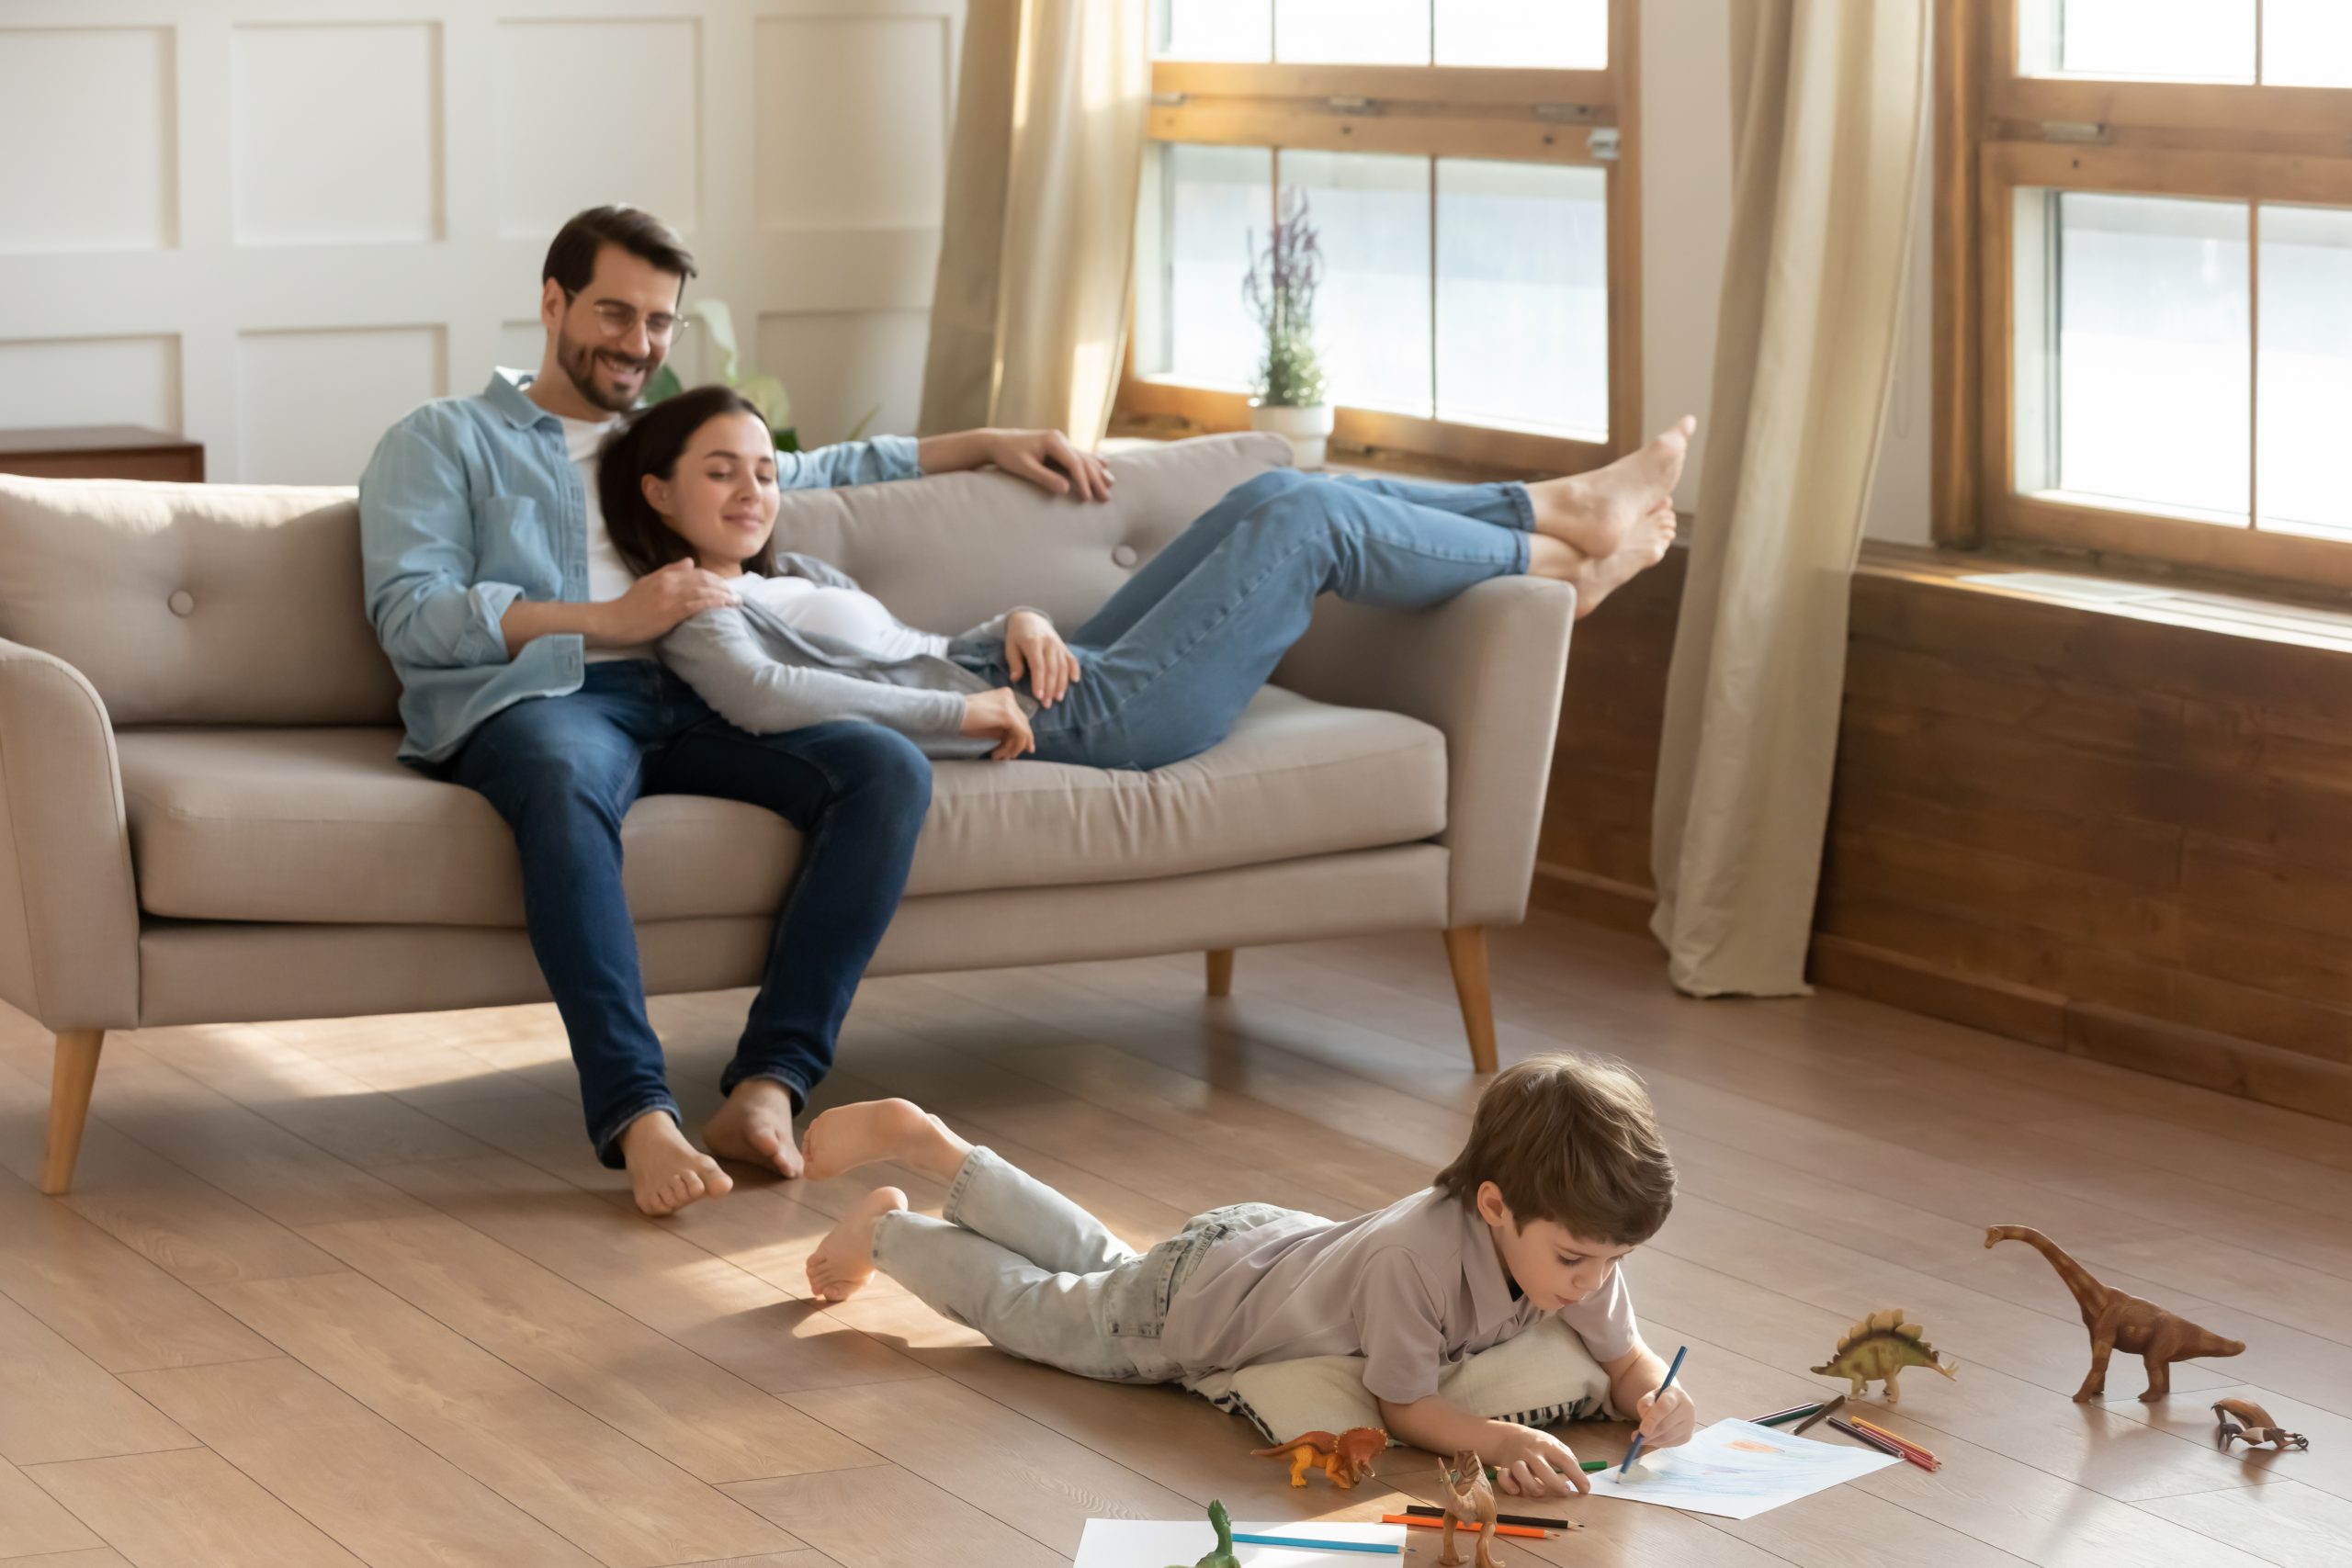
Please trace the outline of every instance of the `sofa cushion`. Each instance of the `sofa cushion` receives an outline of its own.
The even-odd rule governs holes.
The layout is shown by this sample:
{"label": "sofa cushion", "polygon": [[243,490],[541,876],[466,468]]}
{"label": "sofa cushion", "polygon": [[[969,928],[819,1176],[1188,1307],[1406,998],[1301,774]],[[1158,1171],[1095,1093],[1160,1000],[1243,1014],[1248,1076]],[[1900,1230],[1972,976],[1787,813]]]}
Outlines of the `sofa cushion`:
{"label": "sofa cushion", "polygon": [[[1227,741],[1204,755],[1145,774],[1038,763],[943,762],[910,881],[911,895],[1135,880],[1421,840],[1446,826],[1445,743],[1439,730],[1398,714],[1330,706],[1272,687],[1260,694]],[[399,732],[385,728],[126,730],[119,743],[141,908],[158,917],[266,921],[520,925],[519,865],[508,829],[480,795],[422,776],[393,761]],[[777,907],[798,852],[798,834],[773,814],[738,803],[675,795],[641,799],[624,822],[627,886],[640,920],[764,913]]]}

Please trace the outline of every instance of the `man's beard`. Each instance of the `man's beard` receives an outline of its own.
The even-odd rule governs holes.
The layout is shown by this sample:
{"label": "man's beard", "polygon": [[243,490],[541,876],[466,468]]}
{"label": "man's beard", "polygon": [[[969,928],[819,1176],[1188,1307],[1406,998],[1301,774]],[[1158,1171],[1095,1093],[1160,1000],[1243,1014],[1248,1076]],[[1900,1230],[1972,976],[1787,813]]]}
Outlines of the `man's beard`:
{"label": "man's beard", "polygon": [[[626,412],[634,406],[647,381],[640,379],[637,391],[623,393],[607,392],[597,384],[596,363],[599,349],[564,333],[559,336],[558,363],[581,396],[592,404],[614,413]],[[650,358],[630,361],[640,366],[649,379],[658,362]]]}

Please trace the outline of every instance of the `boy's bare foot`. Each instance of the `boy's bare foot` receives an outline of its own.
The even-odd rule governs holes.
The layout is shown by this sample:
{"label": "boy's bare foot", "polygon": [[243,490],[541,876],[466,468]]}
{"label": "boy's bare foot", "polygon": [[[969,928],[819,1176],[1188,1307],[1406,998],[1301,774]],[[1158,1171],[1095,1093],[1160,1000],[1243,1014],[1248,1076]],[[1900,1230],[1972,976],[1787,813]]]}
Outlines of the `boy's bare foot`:
{"label": "boy's bare foot", "polygon": [[1598,607],[1609,595],[1638,574],[1662,561],[1677,533],[1677,521],[1670,499],[1660,502],[1641,518],[1623,548],[1607,557],[1585,562],[1567,578],[1577,588],[1577,617],[1581,618]]}
{"label": "boy's bare foot", "polygon": [[732,1181],[711,1157],[692,1147],[669,1112],[656,1111],[639,1117],[621,1133],[619,1142],[639,1208],[649,1216],[666,1216],[703,1198],[722,1196],[731,1190]]}
{"label": "boy's bare foot", "polygon": [[1563,540],[1597,562],[1629,547],[1653,507],[1670,498],[1681,474],[1697,421],[1688,415],[1637,451],[1593,472],[1537,482],[1528,486],[1536,531]]}
{"label": "boy's bare foot", "polygon": [[882,1214],[908,1209],[907,1194],[895,1187],[885,1187],[875,1190],[847,1211],[806,1261],[806,1272],[815,1299],[831,1304],[846,1301],[868,1281],[876,1271],[872,1255],[874,1225]]}
{"label": "boy's bare foot", "polygon": [[789,1179],[802,1175],[802,1157],[794,1141],[792,1127],[793,1106],[789,1091],[775,1079],[751,1078],[739,1083],[705,1127],[705,1141],[712,1152],[721,1157],[772,1169]]}
{"label": "boy's bare foot", "polygon": [[893,1099],[848,1104],[827,1111],[810,1122],[806,1136],[806,1172],[810,1180],[822,1179],[876,1161],[897,1161],[952,1180],[972,1146],[911,1101]]}

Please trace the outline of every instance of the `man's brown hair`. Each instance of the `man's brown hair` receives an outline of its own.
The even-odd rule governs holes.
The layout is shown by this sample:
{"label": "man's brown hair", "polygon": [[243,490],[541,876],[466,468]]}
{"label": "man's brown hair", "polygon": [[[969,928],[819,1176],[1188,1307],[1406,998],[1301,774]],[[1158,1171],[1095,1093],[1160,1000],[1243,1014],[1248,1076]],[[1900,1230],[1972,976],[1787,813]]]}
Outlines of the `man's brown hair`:
{"label": "man's brown hair", "polygon": [[1470,1138],[1456,1157],[1434,1180],[1438,1189],[1466,1205],[1475,1205],[1481,1183],[1493,1180],[1521,1229],[1533,1220],[1549,1220],[1589,1240],[1629,1247],[1645,1241],[1662,1226],[1671,1209],[1677,1179],[1645,1089],[1632,1070],[1617,1060],[1566,1053],[1534,1056],[1498,1074],[1476,1103]]}
{"label": "man's brown hair", "polygon": [[570,218],[552,240],[543,265],[543,281],[555,280],[569,296],[577,295],[592,282],[598,255],[605,244],[615,245],[643,261],[684,281],[697,276],[693,258],[676,234],[653,215],[633,206],[607,205],[586,209]]}

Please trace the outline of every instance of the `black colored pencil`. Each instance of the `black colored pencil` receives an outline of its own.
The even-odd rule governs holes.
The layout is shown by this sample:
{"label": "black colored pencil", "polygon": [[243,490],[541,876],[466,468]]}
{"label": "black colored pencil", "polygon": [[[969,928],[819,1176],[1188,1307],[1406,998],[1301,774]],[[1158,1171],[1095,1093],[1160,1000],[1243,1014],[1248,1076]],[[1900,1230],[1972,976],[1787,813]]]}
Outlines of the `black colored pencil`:
{"label": "black colored pencil", "polygon": [[1856,1427],[1841,1417],[1833,1417],[1828,1421],[1830,1426],[1851,1438],[1891,1457],[1902,1459],[1907,1457],[1899,1446]]}
{"label": "black colored pencil", "polygon": [[[1570,1528],[1567,1522],[1561,1519],[1510,1514],[1497,1514],[1497,1523],[1545,1529],[1563,1529]],[[1442,1518],[1445,1511],[1436,1506],[1419,1505],[1409,1505],[1402,1511],[1411,1516],[1423,1517]]]}
{"label": "black colored pencil", "polygon": [[1751,1418],[1752,1424],[1769,1427],[1773,1427],[1793,1419],[1813,1415],[1821,1408],[1821,1402],[1810,1402],[1770,1414]]}

